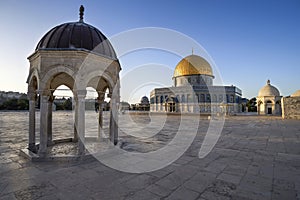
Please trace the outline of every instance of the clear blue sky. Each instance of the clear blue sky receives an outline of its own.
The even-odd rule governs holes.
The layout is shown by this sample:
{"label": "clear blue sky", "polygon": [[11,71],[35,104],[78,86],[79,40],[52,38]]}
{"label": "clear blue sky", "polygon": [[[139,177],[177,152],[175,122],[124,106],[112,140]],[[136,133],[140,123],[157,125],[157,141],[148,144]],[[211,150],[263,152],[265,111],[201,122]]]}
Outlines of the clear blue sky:
{"label": "clear blue sky", "polygon": [[[109,38],[121,32],[135,28],[150,27],[161,27],[176,30],[194,39],[204,47],[213,59],[217,66],[225,84],[238,86],[243,92],[243,96],[249,98],[256,96],[260,88],[265,85],[267,79],[271,79],[271,83],[277,87],[284,97],[300,89],[300,0],[282,0],[272,1],[262,0],[234,0],[180,1],[161,1],[157,0],[147,1],[134,0],[128,1],[70,1],[25,1],[3,0],[0,3],[1,34],[0,41],[1,46],[0,63],[0,90],[8,90],[26,92],[27,88],[26,79],[29,72],[29,64],[27,58],[34,50],[41,37],[51,28],[62,23],[78,20],[78,9],[82,3],[85,7],[85,22],[91,24],[99,29]],[[181,58],[169,54],[156,52],[144,51],[142,56],[138,53],[126,56],[120,58],[123,70],[123,75],[138,65],[145,63],[153,62],[168,66],[171,70],[166,73],[166,84],[171,84],[172,71]],[[126,85],[122,85],[123,94],[132,92],[126,90]],[[149,96],[149,85],[142,93]]]}

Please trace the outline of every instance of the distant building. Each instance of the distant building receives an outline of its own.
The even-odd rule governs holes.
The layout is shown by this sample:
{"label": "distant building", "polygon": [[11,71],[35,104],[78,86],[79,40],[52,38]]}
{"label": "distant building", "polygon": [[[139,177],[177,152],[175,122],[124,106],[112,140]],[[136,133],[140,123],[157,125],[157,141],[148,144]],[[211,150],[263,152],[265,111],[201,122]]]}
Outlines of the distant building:
{"label": "distant building", "polygon": [[127,102],[122,101],[121,103],[120,101],[120,110],[123,111],[130,110],[130,104]]}
{"label": "distant building", "polygon": [[205,113],[209,114],[218,112],[235,113],[241,112],[242,108],[241,101],[242,92],[237,86],[214,86],[213,81],[214,77],[212,69],[209,63],[203,58],[197,55],[189,55],[181,60],[176,66],[173,77],[174,86],[163,88],[156,88],[150,92],[150,110],[153,112],[171,112],[194,113]]}
{"label": "distant building", "polygon": [[280,93],[278,89],[272,85],[270,84],[270,80],[268,80],[266,85],[260,89],[257,98],[257,109],[258,115],[281,115],[281,100],[282,96],[280,96]]}
{"label": "distant building", "polygon": [[140,103],[132,104],[131,105],[131,110],[144,111],[149,111],[150,109],[150,104],[149,100],[147,96],[143,96],[140,101]]}
{"label": "distant building", "polygon": [[13,99],[13,98],[17,99],[22,98],[27,98],[27,95],[24,93],[14,92],[10,91],[6,92],[4,91],[0,91],[0,99]]}

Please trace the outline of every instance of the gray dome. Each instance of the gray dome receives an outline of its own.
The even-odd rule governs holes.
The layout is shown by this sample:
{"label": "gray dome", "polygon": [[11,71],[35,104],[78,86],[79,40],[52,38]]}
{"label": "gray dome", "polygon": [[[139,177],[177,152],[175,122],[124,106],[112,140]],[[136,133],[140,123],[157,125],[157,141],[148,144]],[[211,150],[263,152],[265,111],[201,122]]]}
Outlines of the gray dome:
{"label": "gray dome", "polygon": [[97,54],[103,55],[112,59],[117,59],[116,54],[111,44],[104,34],[103,34],[96,28],[90,25],[83,22],[84,21],[75,22],[65,23],[57,26],[53,28],[45,34],[39,42],[35,50],[44,50],[42,49],[49,50],[87,50]]}
{"label": "gray dome", "polygon": [[149,104],[149,100],[147,96],[143,96],[141,99],[141,104]]}

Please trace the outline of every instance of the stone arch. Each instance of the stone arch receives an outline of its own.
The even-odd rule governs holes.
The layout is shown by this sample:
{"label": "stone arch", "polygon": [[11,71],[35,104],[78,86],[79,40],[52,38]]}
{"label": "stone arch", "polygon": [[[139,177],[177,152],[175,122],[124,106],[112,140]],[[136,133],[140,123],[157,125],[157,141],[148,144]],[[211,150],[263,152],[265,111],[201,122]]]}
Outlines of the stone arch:
{"label": "stone arch", "polygon": [[[57,66],[56,64],[56,66],[52,66],[53,68],[46,72],[46,73],[42,78],[40,81],[40,90],[50,89],[50,86],[52,78],[56,76],[57,74],[61,74],[64,73],[68,75],[74,79],[75,72],[71,69],[61,65]],[[73,88],[77,85],[74,84],[74,87],[72,87],[72,89],[76,89],[77,88]]]}
{"label": "stone arch", "polygon": [[118,127],[117,129],[118,117],[119,103],[120,99],[119,92],[119,76],[112,77],[110,73],[98,71],[90,71],[90,72],[81,76],[77,76],[75,80],[76,87],[80,91],[85,91],[87,87],[91,87],[95,89],[98,94],[98,99],[97,97],[99,107],[98,128],[98,137],[101,137],[102,133],[103,123],[103,115],[101,106],[104,101],[105,97],[105,92],[108,87],[109,90],[109,95],[107,95],[111,98],[110,105],[110,115],[109,113],[110,121],[109,119],[110,125],[110,139],[112,143],[116,144],[118,139]]}
{"label": "stone arch", "polygon": [[37,76],[33,75],[30,79],[28,83],[28,93],[32,93],[36,94],[39,86],[39,82]]}
{"label": "stone arch", "polygon": [[[35,68],[29,75],[26,82],[28,83],[28,90],[30,93],[30,90],[34,88],[36,86],[31,85],[33,84],[32,80],[33,82],[33,79],[35,79],[37,87],[36,88],[37,91],[39,89],[40,81],[39,75],[37,70]],[[33,88],[31,88],[32,86]]]}
{"label": "stone arch", "polygon": [[[96,91],[105,92],[106,89],[108,88],[111,94],[116,84],[107,74],[104,74],[98,75],[94,73],[95,74],[90,74],[84,78],[85,81],[81,81],[80,83],[81,84],[76,86],[80,89],[83,89],[87,87],[93,87]],[[77,81],[76,83],[78,84]]]}

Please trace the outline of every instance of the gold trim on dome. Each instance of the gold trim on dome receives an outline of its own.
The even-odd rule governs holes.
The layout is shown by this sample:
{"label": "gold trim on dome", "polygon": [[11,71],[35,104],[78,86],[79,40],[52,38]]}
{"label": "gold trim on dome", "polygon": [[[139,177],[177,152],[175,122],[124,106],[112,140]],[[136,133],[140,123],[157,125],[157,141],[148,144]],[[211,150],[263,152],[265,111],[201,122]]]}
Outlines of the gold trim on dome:
{"label": "gold trim on dome", "polygon": [[195,55],[191,55],[182,59],[177,65],[174,72],[174,77],[189,75],[208,75],[213,77],[213,74],[212,69],[209,63],[203,58],[199,56]]}

